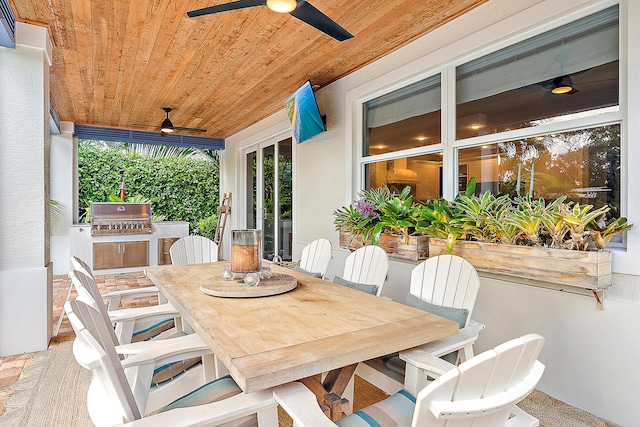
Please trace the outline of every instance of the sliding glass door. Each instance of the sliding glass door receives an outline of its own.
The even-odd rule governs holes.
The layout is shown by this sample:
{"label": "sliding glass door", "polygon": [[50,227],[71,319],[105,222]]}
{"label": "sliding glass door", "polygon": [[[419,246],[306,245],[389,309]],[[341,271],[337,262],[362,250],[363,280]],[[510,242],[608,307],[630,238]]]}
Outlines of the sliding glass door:
{"label": "sliding glass door", "polygon": [[284,260],[292,260],[292,138],[287,138],[276,143],[266,144],[256,150],[246,154],[246,196],[247,228],[258,228],[262,229],[263,247],[263,258],[271,260],[276,254]]}

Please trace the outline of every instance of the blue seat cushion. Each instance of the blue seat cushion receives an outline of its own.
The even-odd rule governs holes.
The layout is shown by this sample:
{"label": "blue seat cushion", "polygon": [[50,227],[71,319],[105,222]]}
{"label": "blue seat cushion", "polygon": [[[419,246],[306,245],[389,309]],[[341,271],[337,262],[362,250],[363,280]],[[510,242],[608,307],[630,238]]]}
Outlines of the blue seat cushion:
{"label": "blue seat cushion", "polygon": [[318,273],[310,272],[298,266],[296,266],[292,269],[295,271],[303,273],[317,278],[322,278],[322,274],[320,273]]}
{"label": "blue seat cushion", "polygon": [[358,411],[348,416],[337,421],[336,424],[341,427],[386,427],[409,426],[411,425],[416,402],[416,398],[405,390],[402,390],[397,393],[380,402]]}
{"label": "blue seat cushion", "polygon": [[243,392],[231,377],[227,375],[210,382],[180,398],[163,408],[160,412],[164,412],[172,409],[181,408],[205,404],[225,399]]}
{"label": "blue seat cushion", "polygon": [[349,281],[344,279],[339,276],[335,276],[333,280],[334,283],[338,284],[354,289],[367,293],[374,295],[376,295],[378,287],[377,285],[363,284]]}
{"label": "blue seat cushion", "polygon": [[135,342],[147,340],[156,336],[163,332],[172,328],[175,326],[173,318],[168,318],[161,321],[155,322],[142,322],[135,325],[132,337],[132,342]]}

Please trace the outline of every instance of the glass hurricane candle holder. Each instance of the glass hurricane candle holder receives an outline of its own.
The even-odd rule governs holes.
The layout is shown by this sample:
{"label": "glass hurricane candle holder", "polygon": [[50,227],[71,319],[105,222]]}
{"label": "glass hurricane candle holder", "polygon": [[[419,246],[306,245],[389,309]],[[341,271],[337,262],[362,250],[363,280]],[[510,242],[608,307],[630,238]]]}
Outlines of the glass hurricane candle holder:
{"label": "glass hurricane candle holder", "polygon": [[240,274],[260,272],[262,266],[261,231],[256,229],[249,229],[245,230],[232,230],[231,270],[235,273],[242,273]]}

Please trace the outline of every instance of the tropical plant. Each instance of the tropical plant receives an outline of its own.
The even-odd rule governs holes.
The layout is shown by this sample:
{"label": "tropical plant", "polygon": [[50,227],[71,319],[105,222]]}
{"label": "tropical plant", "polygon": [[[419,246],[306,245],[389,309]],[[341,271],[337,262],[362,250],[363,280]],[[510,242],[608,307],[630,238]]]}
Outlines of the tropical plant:
{"label": "tropical plant", "polygon": [[50,234],[54,235],[57,230],[62,224],[64,221],[65,211],[65,207],[62,203],[52,199],[50,199]]}
{"label": "tropical plant", "polygon": [[91,140],[80,140],[78,150],[78,195],[79,217],[88,222],[90,218],[86,211],[91,201],[100,202],[108,201],[110,196],[116,193],[124,180],[129,194],[141,194],[152,204],[153,212],[171,221],[189,221],[192,232],[196,228],[198,220],[216,214],[219,200],[219,168],[216,151],[206,150],[180,150],[180,153],[169,149],[150,149],[144,154],[133,144],[113,143]]}
{"label": "tropical plant", "polygon": [[[592,221],[590,224],[591,232],[591,236],[597,248],[602,249],[606,247],[613,237],[618,234],[630,230],[633,226],[633,224],[627,224],[627,219],[622,217],[617,218],[612,218],[607,221],[603,219],[602,220]],[[604,219],[604,213],[602,217]]]}
{"label": "tropical plant", "polygon": [[475,180],[472,176],[464,194],[458,195],[453,202],[442,199],[424,202],[413,202],[408,186],[399,194],[392,194],[386,187],[362,192],[359,199],[354,204],[337,209],[334,213],[336,230],[362,235],[364,243],[370,239],[372,244],[377,245],[381,234],[385,232],[403,235],[406,244],[410,235],[424,235],[447,240],[447,251],[451,252],[456,240],[470,240],[493,243],[538,246],[585,251],[593,244],[597,250],[603,249],[615,235],[631,229],[634,224],[627,224],[626,218],[605,218],[610,209],[607,205],[594,210],[592,205],[567,202],[565,195],[549,202],[541,198],[535,200],[528,196],[511,198],[507,195],[496,197],[488,191],[480,195],[475,195]]}

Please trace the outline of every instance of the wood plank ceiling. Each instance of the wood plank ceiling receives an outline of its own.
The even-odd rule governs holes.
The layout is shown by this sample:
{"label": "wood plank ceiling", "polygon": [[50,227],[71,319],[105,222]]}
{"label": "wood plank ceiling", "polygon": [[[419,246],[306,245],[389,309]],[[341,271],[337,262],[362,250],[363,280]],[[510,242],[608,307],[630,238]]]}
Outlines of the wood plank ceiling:
{"label": "wood plank ceiling", "polygon": [[175,126],[207,129],[206,133],[197,136],[225,138],[282,109],[284,100],[307,79],[321,87],[339,79],[474,8],[488,0],[312,0],[312,4],[354,35],[350,40],[339,42],[288,14],[277,14],[262,6],[194,18],[187,18],[186,11],[222,3],[222,0],[9,0],[18,21],[47,26],[51,30],[54,52],[51,80],[51,99],[61,120],[86,125],[157,132],[164,117],[163,107],[173,108],[170,117]]}

